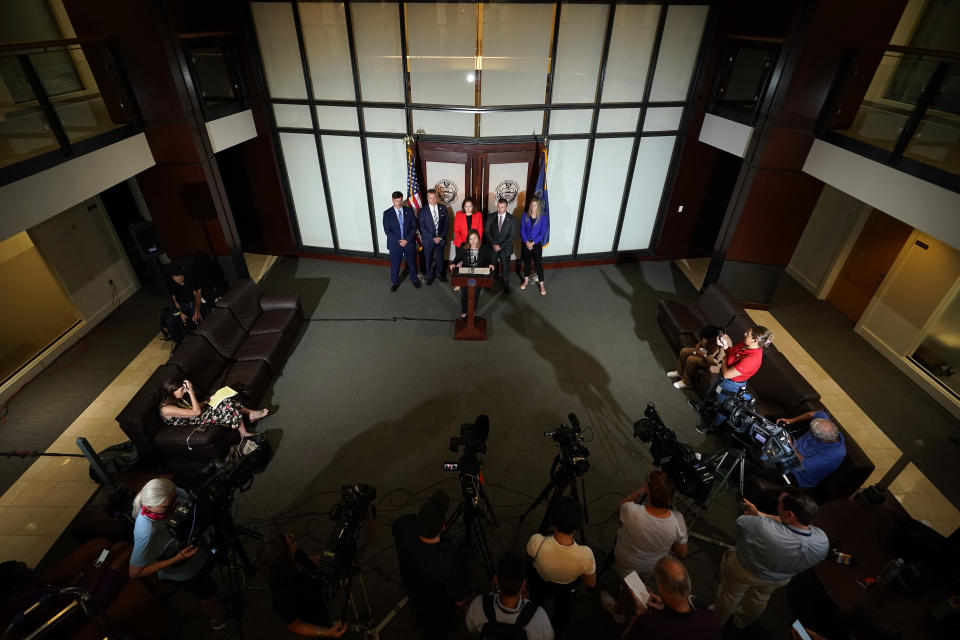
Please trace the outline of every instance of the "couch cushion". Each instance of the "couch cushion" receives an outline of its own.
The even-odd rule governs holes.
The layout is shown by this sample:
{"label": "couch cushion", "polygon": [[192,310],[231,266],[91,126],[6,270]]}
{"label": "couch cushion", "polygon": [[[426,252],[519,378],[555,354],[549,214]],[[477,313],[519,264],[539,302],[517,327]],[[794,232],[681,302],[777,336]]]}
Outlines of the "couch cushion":
{"label": "couch cushion", "polygon": [[193,333],[203,336],[220,355],[227,359],[231,358],[247,335],[243,328],[228,309],[214,308]]}
{"label": "couch cushion", "polygon": [[230,365],[225,372],[220,386],[227,386],[243,394],[245,401],[245,405],[253,406],[259,403],[271,381],[271,374],[265,360],[252,360],[235,362]]}
{"label": "couch cushion", "polygon": [[202,389],[208,391],[216,391],[215,383],[226,365],[227,361],[205,338],[198,335],[191,335],[186,338],[171,356],[169,362],[176,365],[194,384],[197,388],[198,392]]}
{"label": "couch cushion", "polygon": [[696,309],[695,305],[679,300],[659,300],[657,321],[674,352],[678,352],[690,339],[684,340],[682,336],[688,334],[695,341],[703,325],[703,321]]}
{"label": "couch cushion", "polygon": [[278,376],[286,360],[295,337],[293,332],[287,333],[268,333],[248,336],[235,355],[235,359],[239,362],[254,360],[262,360],[266,362],[273,376]]}
{"label": "couch cushion", "polygon": [[250,335],[256,335],[264,333],[295,331],[295,324],[299,321],[300,315],[296,309],[282,309],[263,312],[249,331]]}
{"label": "couch cushion", "polygon": [[116,418],[121,429],[136,445],[140,459],[149,465],[157,465],[161,463],[161,455],[152,442],[154,434],[164,426],[159,412],[159,407],[162,397],[162,384],[164,380],[183,375],[177,366],[168,363],[158,367],[139,390],[135,394]]}
{"label": "couch cushion", "polygon": [[216,302],[217,307],[228,309],[243,328],[248,331],[255,323],[261,312],[259,301],[260,295],[255,283],[250,279],[243,279],[235,282],[229,291]]}
{"label": "couch cushion", "polygon": [[154,444],[163,451],[165,457],[207,461],[224,458],[230,447],[240,441],[239,431],[225,427],[208,427],[203,430],[196,430],[192,427],[186,426],[177,427],[165,425],[153,436]]}
{"label": "couch cushion", "polygon": [[[718,283],[714,283],[709,286],[699,298],[696,305],[699,310],[699,315],[705,320],[704,324],[712,324],[723,328],[730,327],[741,316],[747,317],[743,307],[737,303],[724,286]],[[733,338],[738,339],[738,337],[730,334]]]}
{"label": "couch cushion", "polygon": [[799,373],[787,359],[780,352],[767,350],[764,354],[760,370],[748,381],[748,388],[754,391],[765,405],[780,407],[780,417],[786,415],[794,415],[794,410],[806,401],[819,400],[820,395]]}

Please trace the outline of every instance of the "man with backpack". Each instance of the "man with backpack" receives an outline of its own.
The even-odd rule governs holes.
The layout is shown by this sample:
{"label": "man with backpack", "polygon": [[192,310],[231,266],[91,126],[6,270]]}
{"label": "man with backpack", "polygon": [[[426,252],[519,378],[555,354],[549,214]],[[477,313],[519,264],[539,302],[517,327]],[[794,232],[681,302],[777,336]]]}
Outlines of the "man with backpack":
{"label": "man with backpack", "polygon": [[494,579],[495,592],[476,597],[469,607],[466,616],[466,624],[469,631],[479,634],[480,640],[553,640],[554,634],[549,618],[544,610],[532,602],[523,598],[522,594],[525,588],[525,561],[521,556],[513,552],[507,552],[499,561]]}

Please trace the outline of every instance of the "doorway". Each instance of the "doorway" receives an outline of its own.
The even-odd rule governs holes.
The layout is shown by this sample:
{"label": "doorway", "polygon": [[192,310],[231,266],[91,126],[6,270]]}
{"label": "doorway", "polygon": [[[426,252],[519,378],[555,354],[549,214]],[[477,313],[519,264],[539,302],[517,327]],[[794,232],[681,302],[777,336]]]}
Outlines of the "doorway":
{"label": "doorway", "polygon": [[913,231],[912,227],[874,208],[870,215],[848,256],[827,297],[827,299],[855,324],[857,323]]}

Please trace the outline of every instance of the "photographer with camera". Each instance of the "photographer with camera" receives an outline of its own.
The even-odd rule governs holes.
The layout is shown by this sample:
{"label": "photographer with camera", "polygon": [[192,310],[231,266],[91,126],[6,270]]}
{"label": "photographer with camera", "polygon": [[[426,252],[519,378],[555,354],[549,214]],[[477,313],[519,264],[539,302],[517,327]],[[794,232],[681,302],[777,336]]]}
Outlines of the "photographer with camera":
{"label": "photographer with camera", "polygon": [[299,548],[292,534],[273,533],[265,537],[258,553],[258,559],[270,585],[274,608],[287,628],[298,635],[313,637],[336,638],[342,637],[348,629],[346,623],[339,621],[331,624],[323,589],[318,573],[320,555],[308,555]]}
{"label": "photographer with camera", "polygon": [[446,527],[445,518],[450,498],[441,490],[434,493],[415,515],[409,513],[394,520],[392,528],[397,550],[402,583],[413,606],[416,624],[425,639],[443,638],[451,628],[456,612],[465,608],[471,597],[463,556],[455,545],[441,536]]}
{"label": "photographer with camera", "polygon": [[675,379],[674,388],[683,389],[691,387],[699,369],[708,369],[718,373],[721,362],[725,359],[726,349],[730,347],[732,343],[729,338],[724,334],[723,329],[714,325],[707,325],[701,330],[698,343],[693,347],[687,347],[680,350],[676,366],[674,370],[667,372],[668,378]]}
{"label": "photographer with camera", "polygon": [[525,570],[525,563],[522,557],[514,552],[507,552],[497,564],[494,579],[494,592],[474,598],[468,609],[466,616],[466,626],[469,631],[480,634],[483,640],[510,640],[522,638],[529,640],[553,640],[554,632],[546,612],[540,606],[522,597],[526,589]]}
{"label": "photographer with camera", "polygon": [[724,624],[733,615],[733,625],[741,630],[753,623],[765,609],[769,598],[775,590],[787,584],[793,576],[817,564],[825,558],[829,549],[828,537],[822,530],[810,525],[818,507],[813,499],[799,490],[789,486],[778,497],[777,516],[761,513],[753,503],[744,499],[744,514],[736,518],[740,533],[736,548],[725,551],[721,564],[721,577],[715,600],[715,610]]}
{"label": "photographer with camera", "polygon": [[209,557],[206,551],[191,543],[179,549],[179,544],[165,521],[175,509],[178,503],[189,504],[188,494],[166,478],[156,478],[147,482],[134,499],[132,515],[135,519],[133,533],[133,550],[130,558],[129,571],[130,578],[139,578],[157,574],[160,580],[174,585],[191,593],[200,599],[201,608],[210,619],[212,628],[216,630],[222,629],[227,623],[217,597],[217,586],[209,574]]}
{"label": "photographer with camera", "polygon": [[541,607],[549,596],[554,600],[552,623],[557,636],[561,638],[569,619],[569,605],[571,597],[581,581],[590,589],[596,586],[596,564],[593,552],[589,547],[577,544],[572,534],[581,526],[582,513],[576,500],[569,496],[559,496],[550,507],[550,514],[554,529],[554,534],[547,536],[535,532],[528,541],[526,549],[535,570],[530,576],[531,599]]}

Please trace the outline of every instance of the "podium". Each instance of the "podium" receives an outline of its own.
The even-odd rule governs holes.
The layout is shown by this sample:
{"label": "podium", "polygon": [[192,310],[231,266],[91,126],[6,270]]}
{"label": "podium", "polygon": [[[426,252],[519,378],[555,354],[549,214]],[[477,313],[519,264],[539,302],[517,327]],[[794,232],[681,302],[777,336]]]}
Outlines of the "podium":
{"label": "podium", "polygon": [[472,268],[454,269],[454,274],[450,281],[453,286],[467,287],[468,302],[466,318],[458,318],[455,323],[455,340],[486,340],[486,319],[475,317],[476,303],[476,287],[491,288],[493,283],[492,273],[482,274],[471,274]]}

